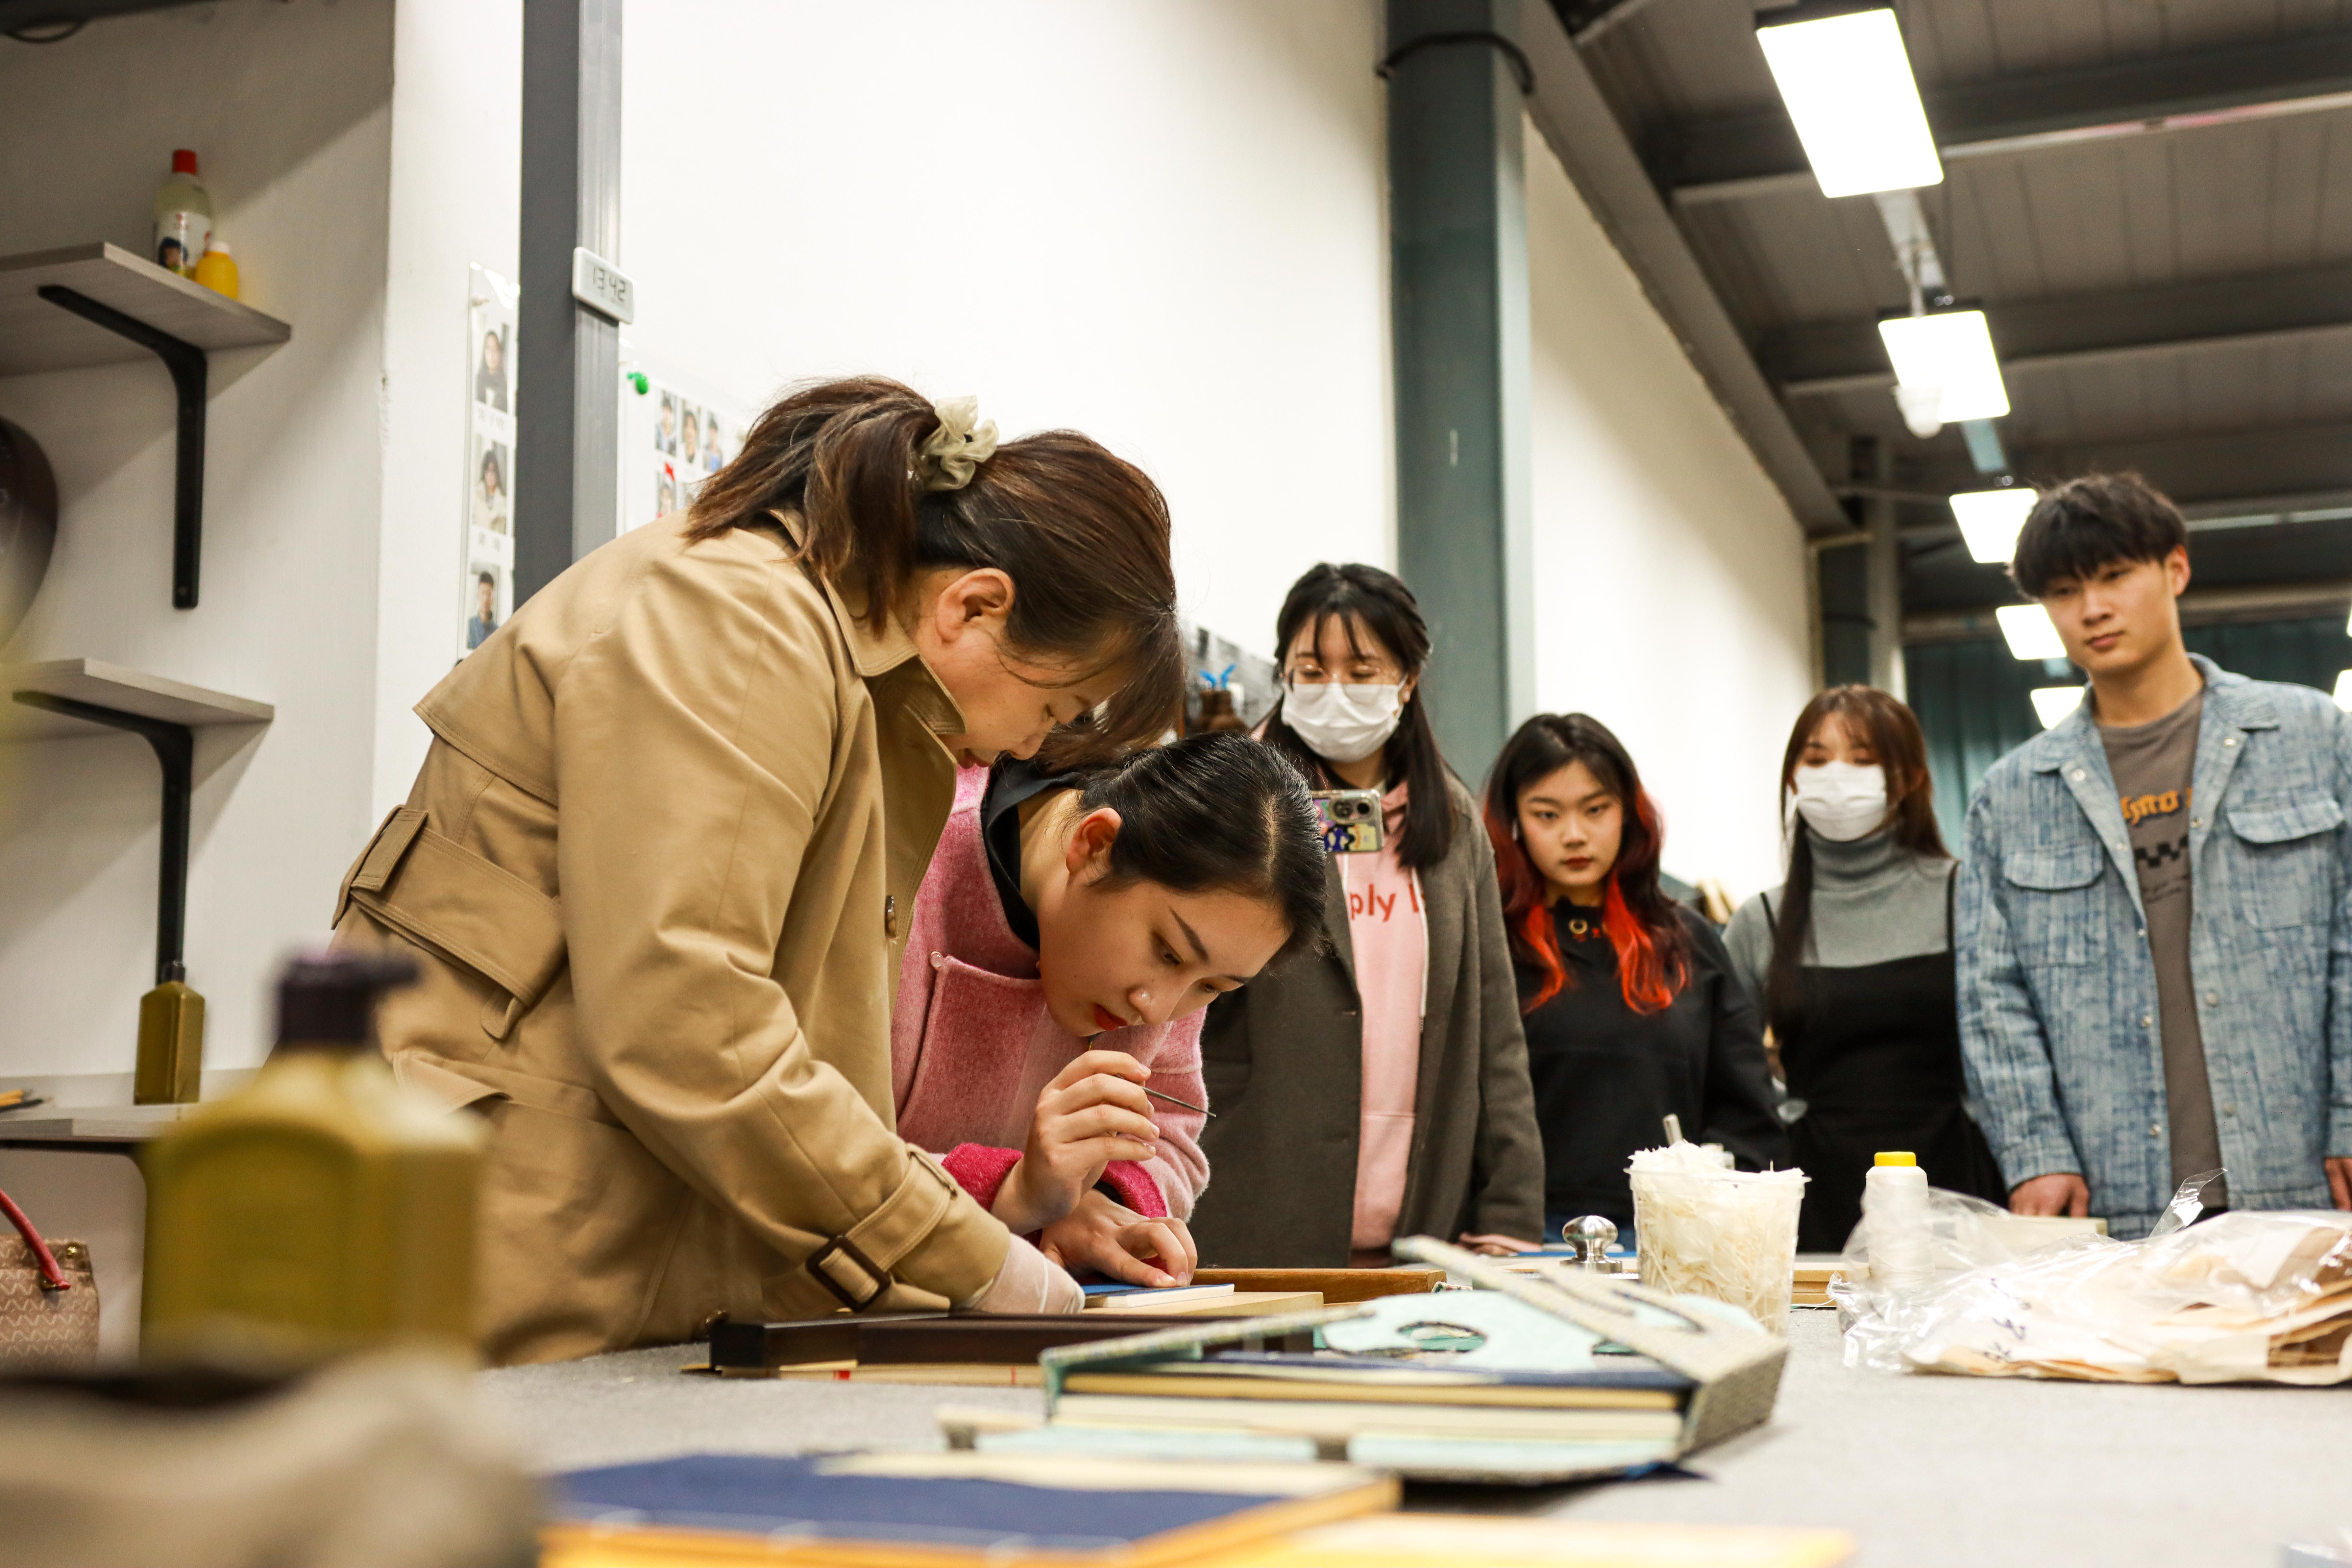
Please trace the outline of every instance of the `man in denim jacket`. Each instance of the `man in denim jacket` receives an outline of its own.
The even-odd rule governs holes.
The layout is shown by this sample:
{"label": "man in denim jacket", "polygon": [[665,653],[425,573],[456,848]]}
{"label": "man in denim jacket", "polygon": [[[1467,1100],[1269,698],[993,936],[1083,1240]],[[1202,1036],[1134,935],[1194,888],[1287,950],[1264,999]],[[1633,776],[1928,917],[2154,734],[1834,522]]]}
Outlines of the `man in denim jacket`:
{"label": "man in denim jacket", "polygon": [[2095,476],[2063,485],[2036,502],[2013,550],[2012,578],[2045,609],[2090,689],[2079,710],[1997,762],[1972,799],[1958,897],[1959,1018],[1971,1096],[2020,1215],[2101,1214],[2124,1238],[2145,1235],[2183,1176],[2226,1166],[2227,1184],[2207,1189],[2208,1206],[2352,1208],[2352,720],[2315,689],[2235,677],[2184,649],[2176,599],[2189,579],[2185,527],[2176,508],[2134,476]]}

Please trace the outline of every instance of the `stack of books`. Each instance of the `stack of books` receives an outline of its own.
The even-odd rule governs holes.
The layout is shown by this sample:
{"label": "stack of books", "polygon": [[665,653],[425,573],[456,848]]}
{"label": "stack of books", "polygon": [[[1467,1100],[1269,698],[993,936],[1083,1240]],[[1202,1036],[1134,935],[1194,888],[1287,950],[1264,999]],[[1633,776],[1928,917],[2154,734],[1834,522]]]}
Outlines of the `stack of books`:
{"label": "stack of books", "polygon": [[1544,1482],[1637,1473],[1769,1416],[1786,1344],[1720,1304],[1589,1277],[1538,1281],[1443,1245],[1416,1239],[1419,1256],[1486,1289],[1390,1297],[1285,1317],[1165,1327],[1145,1334],[1048,1349],[1039,1358],[1047,1401],[1045,1420],[1001,1410],[942,1409],[941,1423],[953,1447],[1037,1454],[1110,1453],[1156,1459],[1342,1460],[1428,1480]]}

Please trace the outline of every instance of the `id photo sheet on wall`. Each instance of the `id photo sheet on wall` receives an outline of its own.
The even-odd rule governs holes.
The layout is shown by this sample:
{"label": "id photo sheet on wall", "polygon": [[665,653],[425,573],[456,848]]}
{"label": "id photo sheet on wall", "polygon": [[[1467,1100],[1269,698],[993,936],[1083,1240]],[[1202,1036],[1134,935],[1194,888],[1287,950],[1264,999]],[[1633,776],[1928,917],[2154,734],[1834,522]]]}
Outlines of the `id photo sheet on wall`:
{"label": "id photo sheet on wall", "polygon": [[454,657],[461,658],[501,626],[512,608],[514,399],[517,307],[517,286],[478,264],[471,268],[467,327],[470,366],[465,499],[462,510],[463,572],[459,591],[459,636]]}
{"label": "id photo sheet on wall", "polygon": [[642,391],[634,375],[623,376],[621,531],[625,532],[690,504],[702,484],[732,457],[748,421],[733,400],[711,397],[650,374],[644,375]]}

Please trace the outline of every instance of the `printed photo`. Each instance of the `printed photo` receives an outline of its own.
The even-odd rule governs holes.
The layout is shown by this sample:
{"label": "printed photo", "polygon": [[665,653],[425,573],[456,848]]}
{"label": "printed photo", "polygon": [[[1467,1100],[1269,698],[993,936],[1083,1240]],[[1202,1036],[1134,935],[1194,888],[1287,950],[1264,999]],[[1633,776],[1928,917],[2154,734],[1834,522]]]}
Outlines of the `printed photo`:
{"label": "printed photo", "polygon": [[505,592],[505,574],[502,567],[478,563],[471,568],[473,598],[465,629],[465,646],[467,652],[478,647],[502,624]]}
{"label": "printed photo", "polygon": [[482,334],[478,353],[473,395],[476,402],[502,412],[510,412],[509,389],[510,384],[504,330],[494,326]]}
{"label": "printed photo", "polygon": [[674,456],[678,453],[678,401],[673,393],[664,392],[660,397],[659,421],[656,436],[656,450]]}
{"label": "printed photo", "polygon": [[477,455],[470,523],[473,528],[502,534],[510,532],[510,499],[506,477],[510,468],[510,447],[479,437],[475,443]]}

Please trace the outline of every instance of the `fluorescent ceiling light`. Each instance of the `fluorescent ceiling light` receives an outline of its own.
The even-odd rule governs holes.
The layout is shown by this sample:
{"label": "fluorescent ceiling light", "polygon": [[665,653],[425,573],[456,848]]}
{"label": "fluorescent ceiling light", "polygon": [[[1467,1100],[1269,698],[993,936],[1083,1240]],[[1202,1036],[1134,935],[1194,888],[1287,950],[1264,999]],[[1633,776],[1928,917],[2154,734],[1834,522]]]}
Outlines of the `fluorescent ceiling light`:
{"label": "fluorescent ceiling light", "polygon": [[2066,651],[2057,631],[2041,605],[2000,606],[1996,612],[1998,622],[2013,657],[2021,660],[2036,660],[2066,658]]}
{"label": "fluorescent ceiling light", "polygon": [[2085,689],[2079,684],[2033,689],[2030,695],[2036,714],[2043,729],[2051,728],[2079,707],[2084,698]]}
{"label": "fluorescent ceiling light", "polygon": [[1926,315],[1891,317],[1879,321],[1879,329],[1899,384],[1905,386],[1941,388],[1938,414],[1946,425],[2008,415],[2010,405],[1982,310],[1955,310]]}
{"label": "fluorescent ceiling light", "polygon": [[2334,700],[2340,709],[2352,710],[2352,668],[2339,672],[2334,689]]}
{"label": "fluorescent ceiling light", "polygon": [[2030,487],[2015,486],[1979,491],[1956,493],[1949,497],[1949,503],[1974,562],[2005,565],[2011,558],[2016,539],[2039,495]]}
{"label": "fluorescent ceiling light", "polygon": [[1758,39],[1824,196],[1834,197],[1937,184],[1944,178],[1894,11],[1883,8],[1780,23],[1759,22]]}

